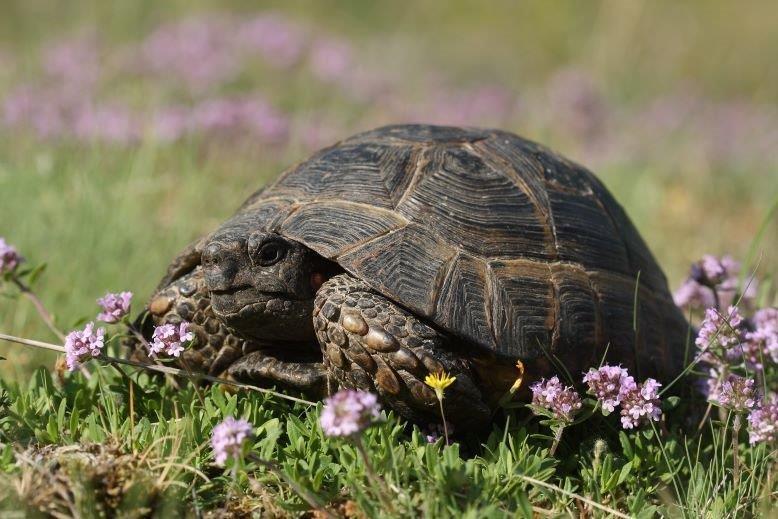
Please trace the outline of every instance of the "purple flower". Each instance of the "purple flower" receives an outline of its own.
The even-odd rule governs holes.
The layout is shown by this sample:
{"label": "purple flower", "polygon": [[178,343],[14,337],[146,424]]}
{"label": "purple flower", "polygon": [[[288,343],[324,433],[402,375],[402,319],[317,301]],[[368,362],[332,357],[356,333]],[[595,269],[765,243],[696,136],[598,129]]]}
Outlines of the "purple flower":
{"label": "purple flower", "polygon": [[178,357],[184,349],[184,343],[194,340],[194,335],[189,329],[190,324],[187,322],[181,322],[178,326],[171,324],[166,324],[158,326],[154,330],[150,347],[150,355],[155,356],[162,352],[171,356]]}
{"label": "purple flower", "polygon": [[101,321],[108,323],[115,323],[120,321],[123,317],[129,313],[133,293],[125,291],[120,293],[109,293],[97,300],[98,305],[104,310],[96,317]]}
{"label": "purple flower", "polygon": [[752,369],[760,370],[764,369],[763,362],[764,359],[771,360],[778,363],[778,329],[758,328],[754,331],[749,331],[744,334],[744,341],[727,352],[727,358],[733,361],[741,361],[745,362],[746,366]]}
{"label": "purple flower", "polygon": [[753,322],[756,329],[765,329],[778,330],[778,308],[772,307],[768,307],[756,311],[752,319]]}
{"label": "purple flower", "polygon": [[82,331],[72,331],[66,336],[65,347],[66,362],[69,370],[74,372],[82,362],[90,358],[99,356],[104,346],[104,337],[105,331],[102,327],[94,331],[94,323],[89,322]]}
{"label": "purple flower", "polygon": [[596,370],[592,368],[583,378],[583,381],[589,385],[589,393],[595,396],[601,403],[603,410],[609,413],[614,411],[616,406],[621,404],[622,394],[635,389],[636,385],[633,377],[629,375],[627,370],[619,366],[613,366],[605,365]]}
{"label": "purple flower", "polygon": [[753,379],[748,379],[734,375],[729,375],[720,385],[711,400],[724,407],[728,408],[737,413],[745,412],[755,407],[756,403],[756,393],[754,388],[755,384]]}
{"label": "purple flower", "polygon": [[249,422],[243,419],[236,419],[228,415],[226,419],[213,428],[211,442],[214,454],[216,464],[220,466],[224,466],[228,458],[239,459],[241,455],[244,442],[251,437],[253,428]]}
{"label": "purple flower", "polygon": [[351,68],[353,50],[351,46],[347,41],[333,38],[322,38],[314,41],[310,54],[310,65],[313,75],[318,79],[325,82],[333,82],[341,78]]}
{"label": "purple flower", "polygon": [[356,435],[378,419],[380,409],[376,395],[367,392],[352,390],[341,390],[325,400],[325,404],[320,417],[320,423],[325,435],[347,437]]}
{"label": "purple flower", "polygon": [[230,46],[235,28],[229,19],[217,16],[208,18],[191,18],[164,25],[155,30],[142,44],[142,59],[146,68],[165,77],[173,77],[182,81],[191,91],[201,92],[233,78],[239,70],[238,53]]}
{"label": "purple flower", "polygon": [[753,444],[760,442],[765,442],[769,443],[774,442],[778,439],[778,395],[773,392],[766,402],[756,407],[749,413],[748,418],[749,442]]}
{"label": "purple flower", "polygon": [[16,248],[6,242],[4,238],[0,237],[0,274],[13,271],[23,260],[16,250]]}
{"label": "purple flower", "polygon": [[713,307],[706,310],[704,319],[695,342],[697,346],[703,353],[704,358],[711,361],[715,360],[707,353],[711,350],[721,349],[725,352],[741,343],[743,339],[743,332],[740,328],[743,323],[743,319],[736,307],[729,306],[727,314],[723,314]]}
{"label": "purple flower", "polygon": [[548,380],[542,379],[531,386],[530,388],[533,394],[532,404],[547,409],[553,413],[557,418],[569,423],[573,421],[573,417],[582,406],[581,399],[577,392],[571,387],[564,387],[556,375]]}
{"label": "purple flower", "polygon": [[258,16],[244,23],[237,31],[237,41],[247,49],[257,51],[271,65],[281,68],[289,68],[299,61],[307,42],[307,36],[301,27],[286,19],[282,15],[275,13],[266,13]]}
{"label": "purple flower", "polygon": [[[721,258],[707,254],[700,260],[692,265],[689,276],[674,295],[676,305],[683,308],[702,309],[713,307],[724,308],[735,303],[739,287],[738,276],[741,268],[740,263],[727,254]],[[756,295],[757,283],[752,278],[747,284],[742,295],[741,302],[747,306],[751,304]]]}
{"label": "purple flower", "polygon": [[623,392],[621,396],[621,421],[624,429],[632,429],[649,420],[658,421],[661,415],[661,408],[658,393],[658,389],[662,385],[652,378],[648,378],[644,382],[632,389]]}
{"label": "purple flower", "polygon": [[709,254],[705,254],[702,258],[699,263],[700,272],[705,283],[711,286],[719,285],[734,276],[737,276],[740,266],[731,256],[726,256],[719,258]]}
{"label": "purple flower", "polygon": [[[427,443],[436,443],[440,438],[444,437],[445,429],[441,423],[432,423],[421,429]],[[450,436],[454,431],[454,426],[450,422],[446,422],[446,427]],[[449,440],[449,444],[451,444],[451,440]]]}
{"label": "purple flower", "polygon": [[715,306],[715,297],[712,289],[699,283],[695,279],[688,278],[683,283],[679,289],[675,292],[673,296],[676,306],[683,308],[702,308],[707,309]]}

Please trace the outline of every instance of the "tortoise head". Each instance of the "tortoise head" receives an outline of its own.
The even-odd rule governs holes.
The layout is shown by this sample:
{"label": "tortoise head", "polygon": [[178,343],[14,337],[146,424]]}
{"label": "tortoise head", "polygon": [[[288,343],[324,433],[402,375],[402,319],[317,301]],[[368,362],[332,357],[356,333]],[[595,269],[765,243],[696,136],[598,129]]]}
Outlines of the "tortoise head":
{"label": "tortoise head", "polygon": [[224,227],[213,234],[203,247],[201,261],[214,312],[226,325],[245,338],[260,341],[274,340],[301,341],[313,338],[312,311],[315,293],[333,269],[332,265],[306,246],[275,233],[257,230],[238,222]]}

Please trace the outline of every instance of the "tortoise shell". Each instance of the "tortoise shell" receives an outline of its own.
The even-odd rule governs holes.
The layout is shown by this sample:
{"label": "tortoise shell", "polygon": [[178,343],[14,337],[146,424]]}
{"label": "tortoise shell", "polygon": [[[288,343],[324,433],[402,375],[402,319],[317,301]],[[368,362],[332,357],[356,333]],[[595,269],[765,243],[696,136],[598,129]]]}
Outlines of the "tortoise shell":
{"label": "tortoise shell", "polygon": [[287,170],[275,183],[251,196],[226,225],[271,231],[300,242],[337,264],[387,297],[459,339],[503,358],[534,359],[549,351],[580,366],[590,363],[608,347],[608,357],[631,366],[637,360],[646,373],[676,372],[681,361],[686,323],[669,294],[664,274],[620,205],[591,172],[535,143],[505,131],[419,125],[395,125],[361,133],[314,154],[311,158]]}

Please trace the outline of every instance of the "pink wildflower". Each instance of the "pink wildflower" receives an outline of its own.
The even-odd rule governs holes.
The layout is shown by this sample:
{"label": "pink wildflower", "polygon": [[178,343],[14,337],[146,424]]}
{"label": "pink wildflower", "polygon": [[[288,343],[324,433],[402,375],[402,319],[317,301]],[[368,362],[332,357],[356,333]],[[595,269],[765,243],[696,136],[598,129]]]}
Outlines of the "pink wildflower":
{"label": "pink wildflower", "polygon": [[710,351],[723,350],[722,354],[741,343],[743,339],[743,330],[740,328],[743,323],[743,319],[737,308],[730,306],[725,315],[714,308],[710,308],[706,310],[704,319],[695,342],[697,346],[703,353],[705,360],[715,360],[709,353]]}
{"label": "pink wildflower", "polygon": [[190,324],[187,322],[181,322],[178,326],[171,324],[166,324],[158,326],[154,330],[150,347],[150,354],[153,356],[163,353],[177,358],[184,349],[184,343],[190,342],[194,339],[194,335],[189,329]]}
{"label": "pink wildflower", "polygon": [[16,248],[11,245],[7,244],[4,238],[0,237],[0,274],[7,272],[12,272],[23,260],[16,250]]}
{"label": "pink wildflower", "polygon": [[752,409],[748,416],[748,420],[749,440],[751,444],[762,442],[768,443],[775,442],[778,438],[778,395],[774,393],[766,400],[766,402]]}
{"label": "pink wildflower", "polygon": [[622,394],[631,390],[635,389],[636,385],[633,377],[629,375],[627,370],[619,366],[613,366],[605,365],[596,370],[592,368],[583,378],[583,381],[589,385],[589,393],[597,397],[601,404],[603,409],[609,413],[614,411],[616,406],[621,403]]}
{"label": "pink wildflower", "polygon": [[217,465],[224,466],[229,458],[238,459],[241,455],[244,442],[251,437],[253,428],[249,422],[243,419],[235,419],[230,416],[213,428],[211,442],[214,453],[215,461]]}
{"label": "pink wildflower", "polygon": [[745,412],[755,407],[757,402],[754,380],[734,375],[729,375],[720,385],[713,401],[737,413]]}
{"label": "pink wildflower", "polygon": [[109,293],[96,301],[103,310],[97,317],[100,321],[108,323],[116,323],[129,313],[133,294],[127,291],[119,293]]}
{"label": "pink wildflower", "polygon": [[380,409],[376,395],[368,392],[352,390],[341,390],[325,400],[325,404],[320,417],[320,423],[325,435],[330,436],[348,437],[356,435],[378,419]]}
{"label": "pink wildflower", "polygon": [[70,371],[75,371],[82,362],[91,358],[99,356],[104,346],[104,337],[105,331],[102,327],[94,331],[94,323],[89,322],[82,331],[72,331],[66,336],[65,345],[65,349],[66,363]]}
{"label": "pink wildflower", "polygon": [[710,308],[715,306],[715,297],[712,289],[699,283],[695,280],[690,278],[685,280],[681,286],[673,295],[675,305],[681,308]]}
{"label": "pink wildflower", "polygon": [[547,380],[543,379],[530,387],[533,394],[532,404],[544,408],[552,412],[557,418],[569,423],[573,421],[573,417],[582,406],[581,399],[577,392],[571,387],[564,387],[557,376],[555,376]]}
{"label": "pink wildflower", "polygon": [[661,415],[661,408],[658,393],[658,389],[662,385],[652,378],[648,378],[644,382],[632,389],[624,392],[621,396],[622,400],[621,420],[623,428],[628,429],[632,429],[649,420],[658,421]]}

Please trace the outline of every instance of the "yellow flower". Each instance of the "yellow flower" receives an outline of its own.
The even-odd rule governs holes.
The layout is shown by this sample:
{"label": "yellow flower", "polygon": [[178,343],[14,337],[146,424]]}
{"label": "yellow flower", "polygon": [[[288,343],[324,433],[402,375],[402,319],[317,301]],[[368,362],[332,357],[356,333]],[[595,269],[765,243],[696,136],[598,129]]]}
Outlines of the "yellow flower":
{"label": "yellow flower", "polygon": [[430,374],[426,376],[425,381],[426,384],[435,390],[437,398],[442,401],[444,394],[444,390],[452,384],[456,381],[456,377],[449,376],[444,370],[436,374]]}

